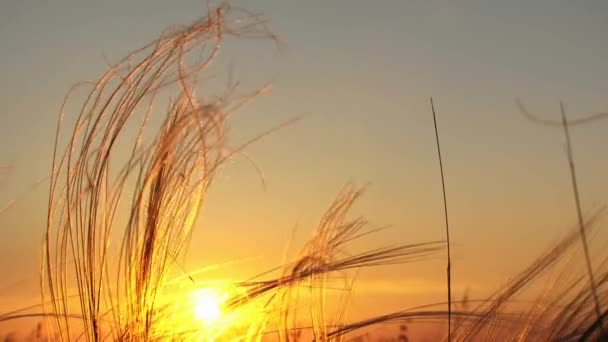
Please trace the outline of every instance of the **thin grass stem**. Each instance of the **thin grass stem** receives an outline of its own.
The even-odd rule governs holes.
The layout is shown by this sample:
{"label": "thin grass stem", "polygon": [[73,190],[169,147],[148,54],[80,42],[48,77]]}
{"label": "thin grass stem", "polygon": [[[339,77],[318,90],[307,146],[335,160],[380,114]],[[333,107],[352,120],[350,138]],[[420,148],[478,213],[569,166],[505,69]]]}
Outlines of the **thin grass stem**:
{"label": "thin grass stem", "polygon": [[448,310],[448,341],[451,341],[451,310],[452,304],[451,297],[452,299],[451,291],[452,293],[451,278],[451,264],[450,241],[449,223],[447,203],[447,199],[445,183],[445,179],[442,159],[439,136],[436,115],[433,99],[432,96],[430,99],[433,118],[437,149],[441,179],[443,199],[444,208],[445,226],[447,249],[447,265],[446,269],[447,277],[447,288]]}

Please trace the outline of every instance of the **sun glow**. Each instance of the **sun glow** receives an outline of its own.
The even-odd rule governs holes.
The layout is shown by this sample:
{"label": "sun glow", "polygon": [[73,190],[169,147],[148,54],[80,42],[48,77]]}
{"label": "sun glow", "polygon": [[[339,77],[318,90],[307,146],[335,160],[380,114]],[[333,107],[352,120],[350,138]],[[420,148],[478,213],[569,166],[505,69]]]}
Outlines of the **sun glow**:
{"label": "sun glow", "polygon": [[264,315],[265,308],[260,306],[258,302],[251,302],[246,305],[237,306],[228,304],[234,299],[244,295],[243,290],[236,287],[229,282],[217,281],[200,282],[195,285],[189,281],[177,282],[164,289],[163,304],[158,305],[164,309],[159,310],[158,324],[154,333],[159,336],[180,336],[180,340],[187,341],[243,340],[247,340],[250,334],[254,334],[266,324],[266,320],[260,320]]}
{"label": "sun glow", "polygon": [[218,320],[221,316],[221,305],[222,299],[217,295],[210,291],[206,290],[199,290],[195,295],[194,302],[195,300],[194,308],[194,312],[197,319],[205,322],[206,323],[212,323]]}

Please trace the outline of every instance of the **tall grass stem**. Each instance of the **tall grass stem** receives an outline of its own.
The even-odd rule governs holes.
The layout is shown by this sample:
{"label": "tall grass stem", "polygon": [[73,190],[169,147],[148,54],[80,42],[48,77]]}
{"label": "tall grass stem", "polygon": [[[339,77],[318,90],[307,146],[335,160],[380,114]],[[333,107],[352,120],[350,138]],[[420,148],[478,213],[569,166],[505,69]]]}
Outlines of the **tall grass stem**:
{"label": "tall grass stem", "polygon": [[451,311],[452,303],[451,299],[452,297],[451,293],[452,288],[451,283],[451,264],[450,241],[449,223],[446,192],[444,171],[443,166],[440,143],[435,109],[433,99],[431,96],[430,100],[433,117],[435,135],[441,178],[442,189],[444,209],[445,226],[447,249],[447,266],[446,270],[447,276],[447,288],[448,310],[448,341],[451,341],[451,317],[452,309]]}

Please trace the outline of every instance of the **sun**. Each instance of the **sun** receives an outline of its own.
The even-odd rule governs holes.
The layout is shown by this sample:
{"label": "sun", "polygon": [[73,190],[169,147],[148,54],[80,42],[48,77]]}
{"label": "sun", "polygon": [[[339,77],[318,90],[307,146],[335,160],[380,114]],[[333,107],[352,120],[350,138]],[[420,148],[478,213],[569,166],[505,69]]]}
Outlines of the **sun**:
{"label": "sun", "polygon": [[197,319],[206,323],[211,323],[217,321],[221,316],[221,304],[222,300],[219,296],[212,292],[207,290],[200,290],[195,294],[194,299],[194,314]]}

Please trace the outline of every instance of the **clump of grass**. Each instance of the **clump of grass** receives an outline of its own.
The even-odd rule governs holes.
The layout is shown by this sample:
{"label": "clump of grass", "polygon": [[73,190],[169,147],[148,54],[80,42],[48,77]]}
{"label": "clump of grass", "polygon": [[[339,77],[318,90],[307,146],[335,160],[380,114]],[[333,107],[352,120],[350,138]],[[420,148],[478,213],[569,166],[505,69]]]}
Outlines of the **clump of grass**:
{"label": "clump of grass", "polygon": [[[444,244],[439,242],[422,243],[375,249],[353,254],[346,252],[348,243],[371,232],[365,229],[367,222],[362,218],[348,220],[347,215],[350,208],[362,193],[362,189],[348,185],[338,196],[325,213],[313,235],[304,246],[296,258],[282,266],[282,274],[278,277],[267,280],[249,280],[238,285],[247,288],[243,293],[230,299],[227,305],[231,307],[238,307],[261,299],[272,314],[264,317],[264,327],[268,320],[275,319],[279,322],[276,330],[271,330],[282,340],[289,340],[295,331],[310,330],[313,340],[328,340],[338,327],[345,325],[344,317],[353,278],[347,276],[343,278],[341,290],[347,294],[331,306],[338,310],[333,310],[334,317],[327,316],[326,300],[327,284],[330,277],[350,270],[399,263],[399,264],[418,261],[442,249]],[[299,311],[307,306],[303,314]],[[260,331],[261,335],[269,334]]]}
{"label": "clump of grass", "polygon": [[[217,56],[225,37],[273,38],[263,21],[247,12],[224,5],[210,9],[207,16],[184,28],[164,34],[158,39],[130,54],[113,66],[97,81],[89,85],[92,89],[81,106],[68,142],[62,153],[60,142],[63,132],[60,119],[57,128],[48,206],[47,230],[44,243],[43,286],[46,312],[53,318],[46,323],[65,340],[70,340],[71,324],[68,318],[74,311],[82,318],[86,340],[101,340],[102,333],[115,339],[149,340],[157,324],[157,299],[170,269],[186,244],[208,188],[222,164],[245,146],[230,149],[225,146],[225,128],[228,115],[251,97],[231,100],[234,84],[223,95],[210,102],[200,102],[194,91],[200,73],[205,71]],[[157,95],[162,92],[173,92],[167,110],[161,114],[159,126],[155,131],[148,126]],[[125,131],[130,124],[138,127],[135,139],[129,141]],[[120,242],[118,256],[112,256],[111,248],[114,239]],[[127,218],[121,222],[118,218],[120,205],[127,209]],[[116,155],[125,151],[130,154],[121,162]],[[77,305],[69,303],[71,295],[76,297]],[[146,128],[151,130],[151,139],[146,139]],[[61,112],[62,117],[69,95]],[[68,291],[73,285],[75,292]]]}
{"label": "clump of grass", "polygon": [[606,335],[604,328],[602,311],[592,264],[584,221],[576,171],[569,128],[576,125],[585,124],[608,117],[608,113],[598,113],[586,116],[570,122],[567,118],[563,102],[560,102],[560,107],[561,121],[541,119],[530,113],[520,100],[517,98],[516,103],[522,114],[528,119],[538,124],[549,126],[561,126],[563,130],[566,143],[566,152],[574,200],[578,223],[580,239],[582,245],[587,275],[589,282],[590,292],[592,297],[599,328],[602,335]]}
{"label": "clump of grass", "polygon": [[[557,266],[560,260],[573,255],[575,245],[579,238],[579,229],[574,229],[555,245],[539,256],[535,261],[496,292],[485,299],[477,300],[466,299],[466,304],[478,303],[476,307],[469,309],[458,309],[451,312],[453,318],[458,322],[451,332],[451,338],[456,341],[518,340],[523,341],[561,341],[599,339],[599,325],[597,319],[593,319],[594,309],[590,306],[591,294],[588,287],[584,286],[584,275],[567,270],[571,278],[563,277],[561,281],[531,302],[525,301],[525,309],[514,309],[519,294]],[[339,336],[377,324],[412,322],[445,322],[449,311],[433,309],[448,303],[436,303],[404,310],[348,324],[332,332],[332,336]],[[608,301],[608,264],[604,261],[598,281],[602,301]],[[593,227],[603,212],[599,211],[584,223],[587,230]]]}
{"label": "clump of grass", "polygon": [[[84,339],[95,342],[104,339],[139,341],[198,338],[204,333],[196,325],[181,329],[169,323],[176,312],[166,298],[170,272],[184,252],[208,189],[223,164],[250,144],[283,125],[274,128],[235,148],[226,145],[226,128],[228,115],[263,90],[235,99],[235,84],[212,101],[203,101],[194,93],[202,74],[218,56],[223,42],[228,37],[276,39],[258,16],[225,4],[210,9],[207,16],[184,28],[163,34],[160,38],[128,55],[113,66],[96,82],[83,84],[91,89],[78,109],[73,130],[66,132],[62,124],[74,87],[64,102],[56,132],[48,205],[47,226],[43,247],[42,284],[46,324],[50,334],[57,334],[61,340]],[[417,260],[442,248],[442,243],[429,243],[377,249],[350,255],[343,254],[346,243],[365,234],[366,222],[362,219],[347,221],[346,214],[363,189],[346,188],[329,208],[313,237],[294,261],[283,266],[283,274],[275,279],[237,283],[242,290],[228,300],[227,309],[236,311],[262,298],[266,299],[264,314],[248,323],[246,339],[258,339],[267,334],[268,324],[278,316],[280,336],[285,340],[297,328],[294,302],[300,295],[299,286],[308,288],[310,324],[314,339],[325,340],[329,335],[329,324],[325,312],[325,285],[329,274],[365,267]],[[160,94],[171,93],[167,109],[157,114],[155,106]],[[217,338],[220,332],[215,331],[205,338]]]}
{"label": "clump of grass", "polygon": [[[560,104],[562,120],[558,121],[539,119],[528,112],[518,100],[518,105],[526,117],[537,123],[563,128],[566,141],[567,155],[578,220],[577,227],[491,296],[480,300],[463,299],[462,309],[451,311],[451,297],[447,303],[438,303],[409,309],[348,324],[334,331],[331,336],[339,336],[374,325],[393,322],[399,323],[407,321],[420,322],[432,321],[441,322],[448,321],[449,339],[460,341],[514,340],[523,341],[603,341],[606,335],[604,331],[604,321],[608,315],[608,310],[601,310],[608,304],[608,258],[604,259],[595,269],[592,264],[588,249],[587,236],[588,231],[595,226],[604,210],[599,210],[592,216],[585,220],[581,207],[569,131],[569,126],[583,124],[607,117],[604,113],[597,114],[571,121],[566,120],[564,106]],[[576,241],[582,241],[583,257],[586,267],[584,273],[570,264],[560,274],[556,283],[547,283],[544,290],[537,297],[530,301],[523,301],[524,309],[512,307],[518,303],[518,296],[550,271],[555,269],[560,262],[568,258],[574,260]],[[451,331],[450,324],[452,316],[456,319],[457,325]],[[447,311],[432,308],[448,304]],[[468,310],[468,305],[474,302],[479,304],[474,308]]]}

